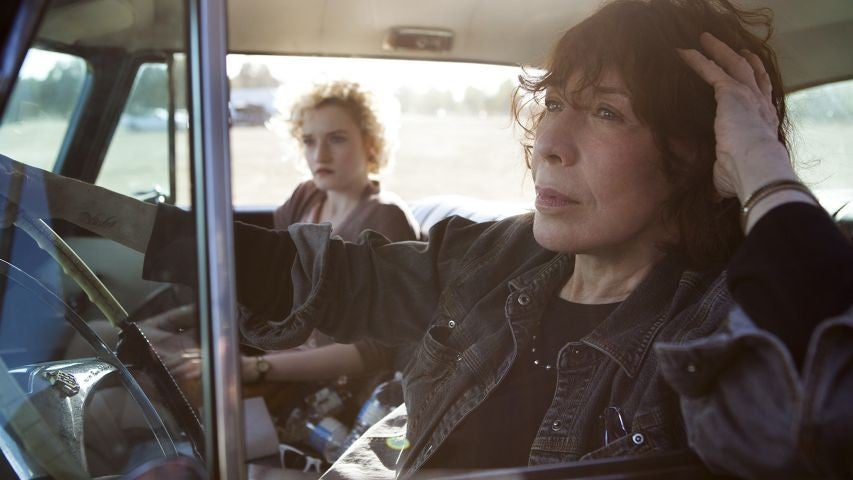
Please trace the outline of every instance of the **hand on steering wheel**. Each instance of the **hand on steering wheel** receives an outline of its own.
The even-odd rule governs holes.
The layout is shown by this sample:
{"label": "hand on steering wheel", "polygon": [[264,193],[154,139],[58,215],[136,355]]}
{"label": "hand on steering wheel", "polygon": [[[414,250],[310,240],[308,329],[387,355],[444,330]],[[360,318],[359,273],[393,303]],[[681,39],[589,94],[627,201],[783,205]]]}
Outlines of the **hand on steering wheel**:
{"label": "hand on steering wheel", "polygon": [[199,378],[201,373],[201,353],[197,338],[197,327],[198,321],[195,306],[191,304],[172,309],[151,318],[139,322],[140,327],[154,347],[164,364],[174,376],[183,379],[192,379]]}

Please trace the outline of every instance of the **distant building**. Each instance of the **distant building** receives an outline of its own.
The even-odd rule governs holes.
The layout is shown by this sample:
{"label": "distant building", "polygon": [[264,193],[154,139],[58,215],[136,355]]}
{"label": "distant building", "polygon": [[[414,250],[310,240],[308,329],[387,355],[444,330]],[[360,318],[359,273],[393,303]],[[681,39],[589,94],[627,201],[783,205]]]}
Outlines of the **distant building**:
{"label": "distant building", "polygon": [[262,126],[275,115],[276,111],[274,105],[276,88],[272,87],[250,87],[232,89],[230,93],[229,111],[232,125],[245,125]]}

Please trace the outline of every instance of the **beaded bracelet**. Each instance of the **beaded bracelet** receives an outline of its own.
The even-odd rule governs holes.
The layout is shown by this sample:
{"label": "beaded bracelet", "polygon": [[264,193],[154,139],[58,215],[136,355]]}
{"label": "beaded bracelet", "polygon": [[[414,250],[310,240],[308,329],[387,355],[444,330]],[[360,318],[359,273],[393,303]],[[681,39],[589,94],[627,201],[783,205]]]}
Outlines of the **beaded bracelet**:
{"label": "beaded bracelet", "polygon": [[758,202],[774,193],[785,190],[794,190],[799,191],[807,195],[819,205],[820,204],[818,200],[808,187],[799,181],[795,180],[777,180],[769,183],[759,188],[749,195],[742,205],[741,212],[741,226],[745,233],[749,214]]}

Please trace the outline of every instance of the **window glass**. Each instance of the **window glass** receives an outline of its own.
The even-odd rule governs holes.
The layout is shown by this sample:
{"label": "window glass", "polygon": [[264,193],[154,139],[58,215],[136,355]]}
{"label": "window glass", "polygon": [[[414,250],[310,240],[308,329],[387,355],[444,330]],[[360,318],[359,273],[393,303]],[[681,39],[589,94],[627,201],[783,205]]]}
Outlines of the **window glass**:
{"label": "window glass", "polygon": [[[231,82],[233,200],[236,205],[277,205],[287,199],[296,185],[308,177],[300,147],[290,136],[288,118],[293,100],[316,84],[341,79],[358,82],[375,94],[384,125],[395,145],[391,167],[382,173],[382,184],[410,203],[436,194],[460,194],[492,201],[531,202],[532,184],[524,166],[517,132],[510,117],[510,98],[520,72],[517,67],[447,62],[315,57],[296,57],[245,55],[229,55],[228,71]],[[488,171],[488,183],[479,180]]]}
{"label": "window glass", "polygon": [[[813,188],[824,206],[830,213],[835,213],[853,199],[853,79],[806,89],[790,94],[787,99],[792,128],[792,156],[799,174],[806,183]],[[848,215],[853,215],[846,207],[844,211]]]}
{"label": "window glass", "polygon": [[[143,255],[135,241],[149,232],[135,230],[149,206],[131,199],[119,200],[109,190],[157,201],[155,190],[168,199],[189,203],[189,166],[186,55],[187,2],[135,2],[105,0],[93,2],[47,2],[33,44],[57,51],[30,49],[2,116],[0,131],[0,190],[20,208],[5,209],[0,236],[0,478],[120,478],[150,463],[181,456],[203,464],[206,439],[201,423],[203,381],[172,378],[161,360],[190,354],[196,363],[200,358],[194,289],[171,282],[181,276],[184,284],[198,285],[196,268],[166,262],[179,273],[157,271],[142,279]],[[168,311],[181,311],[182,327],[169,330],[156,317]],[[196,239],[188,232],[186,246],[177,257],[194,266]],[[180,196],[175,186],[180,183],[186,189]],[[11,171],[27,174],[23,182]],[[89,184],[94,177],[103,189]],[[190,228],[195,217],[186,216]]]}
{"label": "window glass", "polygon": [[32,48],[28,52],[6,109],[3,114],[0,129],[0,144],[5,154],[25,163],[49,170],[53,168],[77,107],[83,97],[87,76],[87,64],[83,59],[68,54]]}
{"label": "window glass", "polygon": [[[182,55],[177,57],[170,67],[165,63],[147,63],[140,66],[117,127],[114,133],[96,184],[124,194],[147,200],[168,201],[173,204],[175,200],[170,175],[177,161],[184,167],[178,171],[184,171],[188,165],[188,115],[183,95],[175,95],[174,119],[170,118],[169,108],[170,80],[179,85],[186,82],[185,60]],[[184,205],[188,204],[188,184],[184,183],[177,200]],[[183,89],[173,87],[172,92],[183,92]],[[174,130],[170,132],[170,125],[174,121]],[[173,131],[174,143],[169,139]]]}

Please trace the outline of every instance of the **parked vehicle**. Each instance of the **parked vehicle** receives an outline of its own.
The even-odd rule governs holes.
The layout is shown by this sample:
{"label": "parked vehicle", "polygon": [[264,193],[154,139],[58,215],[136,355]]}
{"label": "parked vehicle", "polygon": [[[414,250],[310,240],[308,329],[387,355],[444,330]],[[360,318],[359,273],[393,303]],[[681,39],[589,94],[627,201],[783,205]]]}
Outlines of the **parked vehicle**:
{"label": "parked vehicle", "polygon": [[[449,1],[384,0],[324,2],[245,0],[29,0],[9,3],[0,19],[3,55],[0,65],[0,155],[142,199],[179,205],[196,213],[198,278],[191,290],[142,279],[142,255],[65,222],[29,217],[25,207],[13,226],[0,230],[0,468],[1,478],[143,478],[146,473],[159,472],[190,477],[242,478],[246,471],[238,373],[231,221],[238,220],[271,227],[272,211],[302,178],[296,146],[287,143],[279,113],[306,84],[336,75],[367,82],[387,97],[400,134],[395,166],[387,184],[413,206],[423,231],[443,217],[456,213],[484,221],[524,211],[532,200],[520,149],[508,115],[510,94],[520,66],[535,68],[556,36],[597,8],[599,0]],[[853,4],[847,0],[764,0],[776,13],[775,40],[795,128],[794,157],[825,207],[846,231],[853,233],[853,33]],[[204,372],[200,387],[191,391],[172,377],[135,321],[187,302],[198,304]],[[515,473],[525,478],[646,478],[655,474],[695,479],[709,474],[688,454],[522,469]],[[263,84],[265,104],[233,105],[229,118],[228,79],[239,80]],[[89,325],[98,320],[109,320],[121,334],[118,346],[105,342]],[[263,71],[238,68],[249,64],[265,66]]]}

